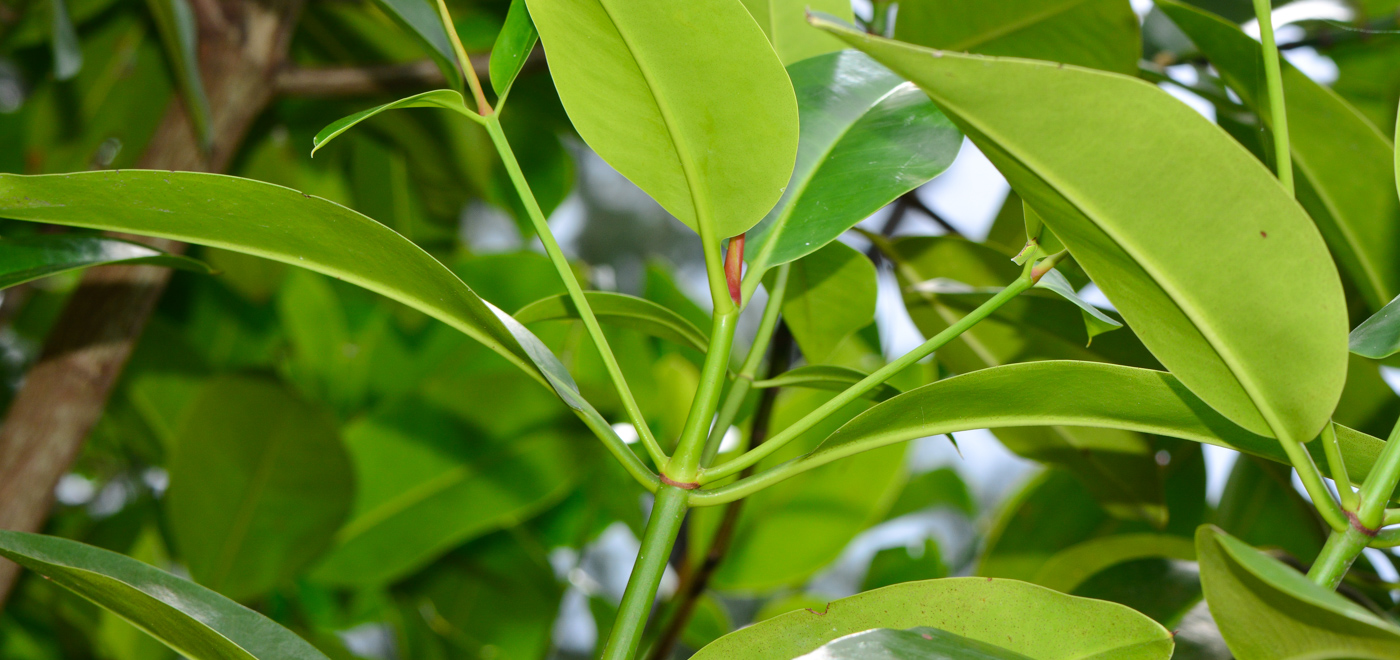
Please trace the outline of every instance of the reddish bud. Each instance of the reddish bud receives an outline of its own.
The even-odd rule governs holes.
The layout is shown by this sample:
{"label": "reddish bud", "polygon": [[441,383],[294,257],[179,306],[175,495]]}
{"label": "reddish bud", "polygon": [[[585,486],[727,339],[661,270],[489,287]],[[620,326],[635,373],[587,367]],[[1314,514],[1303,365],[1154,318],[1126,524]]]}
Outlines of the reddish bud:
{"label": "reddish bud", "polygon": [[743,265],[743,256],[745,240],[745,233],[729,239],[725,261],[725,273],[730,294],[736,306],[741,305],[742,292],[741,287],[741,280]]}

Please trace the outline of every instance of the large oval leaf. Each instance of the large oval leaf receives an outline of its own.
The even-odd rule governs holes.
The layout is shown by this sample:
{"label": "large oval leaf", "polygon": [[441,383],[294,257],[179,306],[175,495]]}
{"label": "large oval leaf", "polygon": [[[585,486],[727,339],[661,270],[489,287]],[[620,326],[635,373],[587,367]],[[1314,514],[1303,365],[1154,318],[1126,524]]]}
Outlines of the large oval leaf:
{"label": "large oval leaf", "polygon": [[185,415],[169,465],[170,487],[165,500],[173,541],[195,580],[232,598],[244,600],[288,583],[330,546],[332,536],[349,513],[355,487],[351,465],[331,413],[299,399],[291,390],[273,381],[245,376],[226,376],[206,383]]}
{"label": "large oval leaf", "polygon": [[744,233],[763,217],[779,198],[791,172],[797,147],[797,107],[785,70],[758,25],[738,0],[659,0],[653,3],[624,0],[528,0],[528,9],[539,31],[561,101],[579,135],[607,162],[649,194],[684,224],[718,239]]}
{"label": "large oval leaf", "polygon": [[1137,70],[1141,50],[1138,19],[1129,3],[1122,0],[1000,0],[988,3],[983,0],[904,0],[899,5],[894,37],[911,43],[954,51],[1055,61],[1133,75]]}
{"label": "large oval leaf", "polygon": [[[775,469],[717,489],[692,493],[692,503],[700,507],[723,499],[726,493],[745,492],[864,450],[913,439],[973,429],[1056,425],[1118,429],[1169,436],[1226,447],[1283,463],[1289,462],[1277,440],[1244,429],[1220,415],[1169,373],[1106,364],[1068,361],[1045,361],[989,368],[925,385],[870,408],[830,435],[817,449]],[[1338,434],[1347,468],[1358,483],[1369,473],[1384,443],[1373,437],[1339,425]],[[1320,446],[1312,449],[1315,460],[1325,464]]]}
{"label": "large oval leaf", "polygon": [[1196,539],[1203,587],[1212,613],[1231,652],[1240,660],[1279,660],[1311,658],[1347,658],[1383,660],[1400,656],[1400,628],[1384,621],[1361,606],[1308,580],[1303,574],[1212,526],[1206,525],[1199,528]]}
{"label": "large oval leaf", "polygon": [[183,172],[139,171],[106,171],[44,176],[0,175],[0,217],[156,236],[232,250],[299,266],[348,281],[416,308],[473,337],[544,382],[531,358],[497,317],[496,313],[456,276],[416,245],[379,223],[335,203],[280,186],[228,176]]}
{"label": "large oval leaf", "polygon": [[0,289],[6,288],[44,277],[81,268],[119,263],[131,265],[140,264],[163,266],[208,274],[213,271],[200,261],[168,253],[139,243],[106,237],[49,234],[0,239]]}
{"label": "large oval leaf", "polygon": [[983,578],[953,578],[900,584],[830,602],[825,611],[801,610],[781,615],[722,637],[693,656],[697,660],[726,660],[794,658],[836,638],[873,628],[931,627],[995,646],[1038,660],[1113,658],[1119,660],[1167,659],[1173,654],[1172,634],[1152,620],[1121,605],[1069,596],[1019,581]]}
{"label": "large oval leaf", "polygon": [[326,660],[325,656],[296,635],[259,614],[205,588],[125,556],[66,539],[0,529],[0,554],[126,619],[183,655],[195,660]]}
{"label": "large oval leaf", "polygon": [[[1314,81],[1284,60],[1282,72],[1290,145],[1298,177],[1298,198],[1319,226],[1338,261],[1373,312],[1400,293],[1400,270],[1393,266],[1400,261],[1400,201],[1394,193],[1394,147],[1374,125],[1336,93]],[[1239,97],[1268,127],[1271,121],[1261,45],[1235,25],[1202,10],[1170,0],[1165,0],[1157,5],[1186,33]]]}
{"label": "large oval leaf", "polygon": [[1040,62],[959,55],[877,38],[828,21],[831,30],[922,87],[992,161],[1110,299],[1149,349],[1195,393],[1235,422],[1255,432],[1302,443],[1316,436],[1333,411],[1345,381],[1347,316],[1340,279],[1315,225],[1264,166],[1218,127],[1155,86],[1129,77]]}
{"label": "large oval leaf", "polygon": [[789,67],[801,119],[801,136],[793,175],[780,201],[753,230],[746,248],[752,273],[788,262],[816,251],[900,195],[915,188],[943,172],[953,161],[961,147],[961,134],[918,88],[858,51],[844,51],[811,58]]}

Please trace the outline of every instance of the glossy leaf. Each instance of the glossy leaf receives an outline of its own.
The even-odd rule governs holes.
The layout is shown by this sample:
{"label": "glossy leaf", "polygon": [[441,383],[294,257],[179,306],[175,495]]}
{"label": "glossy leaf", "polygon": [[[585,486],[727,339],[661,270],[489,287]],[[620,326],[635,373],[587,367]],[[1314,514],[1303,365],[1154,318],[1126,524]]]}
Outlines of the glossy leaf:
{"label": "glossy leaf", "polygon": [[693,656],[697,660],[740,660],[796,657],[838,637],[878,627],[898,628],[933,627],[980,642],[992,644],[1036,660],[1062,660],[1112,657],[1125,660],[1169,659],[1173,647],[1171,634],[1155,622],[1121,605],[1067,596],[1038,586],[1012,580],[980,578],[953,578],[901,584],[830,602],[825,611],[802,610],[781,615],[727,635]]}
{"label": "glossy leaf", "polygon": [[202,145],[208,145],[212,139],[212,126],[211,111],[199,67],[198,50],[198,28],[193,11],[187,0],[147,0],[146,4],[156,25],[166,56],[185,101],[185,105],[193,127]]}
{"label": "glossy leaf", "polygon": [[926,49],[877,38],[829,21],[826,27],[921,86],[990,159],[1060,239],[1159,360],[1195,393],[1230,419],[1256,433],[1276,434],[1286,441],[1305,442],[1317,434],[1335,406],[1345,381],[1346,309],[1340,279],[1318,230],[1267,169],[1208,120],[1154,85],[1122,76],[1022,60],[978,57]]}
{"label": "glossy leaf", "polygon": [[1382,359],[1400,352],[1400,295],[1353,329],[1349,336],[1349,349],[1354,354],[1373,359]]}
{"label": "glossy leaf", "polygon": [[141,264],[163,266],[207,274],[212,272],[208,266],[194,259],[170,254],[139,243],[97,236],[81,236],[58,234],[41,234],[14,238],[0,239],[0,289],[71,270],[93,266],[115,264]]}
{"label": "glossy leaf", "polygon": [[425,0],[375,0],[375,5],[379,7],[404,29],[412,34],[442,72],[449,86],[460,93],[465,93],[463,74],[458,64],[442,20],[436,10],[434,4]]}
{"label": "glossy leaf", "polygon": [[[844,391],[869,375],[851,368],[832,365],[805,365],[787,371],[773,378],[755,381],[753,386],[758,389],[776,387],[802,387],[838,391]],[[877,386],[865,394],[865,397],[877,401],[883,401],[899,394],[899,389],[886,382]]]}
{"label": "glossy leaf", "polygon": [[799,658],[809,660],[1028,660],[1028,656],[1012,652],[1000,647],[952,634],[935,628],[919,627],[906,630],[876,629],[853,634],[835,640]]}
{"label": "glossy leaf", "polygon": [[1106,536],[1089,540],[1061,551],[1048,559],[1041,567],[1032,582],[1069,594],[1089,578],[1098,573],[1117,564],[1141,558],[1160,557],[1190,561],[1195,561],[1194,547],[1190,539],[1174,535],[1141,533]]}
{"label": "glossy leaf", "polygon": [[1090,342],[1099,335],[1122,327],[1122,323],[1106,315],[1102,310],[1080,298],[1072,286],[1061,273],[1053,269],[1048,272],[1036,283],[1036,287],[1050,290],[1080,308]]}
{"label": "glossy leaf", "polygon": [[538,41],[538,34],[530,17],[524,0],[511,0],[505,21],[492,48],[489,64],[490,81],[493,89],[498,97],[505,97],[524,65],[526,60]]}
{"label": "glossy leaf", "polygon": [[53,62],[53,71],[55,79],[62,81],[69,80],[76,76],[82,67],[83,59],[80,43],[67,8],[66,0],[50,0],[52,40],[51,47]]}
{"label": "glossy leaf", "polygon": [[1303,574],[1212,526],[1201,526],[1196,538],[1202,581],[1210,609],[1231,652],[1240,660],[1255,660],[1289,658],[1390,658],[1400,655],[1400,630],[1356,603],[1307,579]]}
{"label": "glossy leaf", "polygon": [[528,0],[529,12],[539,30],[558,94],[577,132],[594,151],[686,225],[716,240],[744,233],[760,220],[779,198],[791,172],[798,142],[797,105],[785,70],[758,25],[736,0],[701,0],[636,3],[617,0]]}
{"label": "glossy leaf", "polygon": [[357,489],[353,511],[335,536],[335,544],[311,575],[316,581],[349,586],[381,586],[411,573],[468,540],[528,518],[558,501],[571,490],[586,467],[578,454],[579,437],[550,428],[506,440],[492,439],[422,400],[410,399],[352,423],[345,431],[345,443],[354,465]]}
{"label": "glossy leaf", "polygon": [[873,321],[877,290],[875,266],[864,255],[841,243],[834,242],[792,264],[782,308],[782,316],[807,361],[811,363],[823,363],[845,338]]}
{"label": "glossy leaf", "polygon": [[296,635],[259,614],[205,588],[125,556],[66,539],[0,529],[0,554],[126,619],[188,658],[200,660],[326,660],[326,656]]}
{"label": "glossy leaf", "polygon": [[[769,474],[752,477],[751,485],[769,483],[865,450],[907,440],[972,429],[1054,425],[1132,430],[1221,446],[1287,464],[1287,459],[1277,440],[1252,433],[1222,417],[1169,373],[1106,364],[1066,361],[1045,361],[989,368],[925,385],[870,408],[830,435],[820,447]],[[1338,437],[1349,472],[1358,483],[1370,472],[1382,443],[1377,438],[1338,426]],[[1317,461],[1323,463],[1321,448],[1311,448]],[[692,499],[699,505],[705,497],[699,491]]]}
{"label": "glossy leaf", "polygon": [[479,341],[533,375],[539,373],[513,333],[506,329],[493,310],[459,279],[420,248],[376,222],[335,203],[275,185],[220,175],[150,171],[116,171],[40,176],[0,175],[0,217],[151,235],[237,251],[314,270],[369,289],[433,316]]}
{"label": "glossy leaf", "polygon": [[325,127],[314,137],[312,155],[332,140],[357,124],[388,110],[423,107],[435,107],[451,110],[468,117],[477,117],[476,113],[466,107],[462,96],[458,91],[442,89],[425,92],[359,112],[340,119]]}
{"label": "glossy leaf", "polygon": [[235,599],[247,599],[287,583],[330,546],[332,535],[349,513],[355,486],[350,462],[330,413],[303,401],[275,381],[228,375],[207,383],[185,416],[169,463],[170,483],[166,504],[171,532],[181,556],[196,581]]}
{"label": "glossy leaf", "polygon": [[848,21],[854,21],[854,16],[850,3],[843,0],[817,0],[813,3],[802,0],[741,0],[766,35],[785,66],[808,58],[843,49],[844,45],[838,40],[815,29],[806,23],[806,12],[810,9],[825,12]]}
{"label": "glossy leaf", "polygon": [[[1394,147],[1372,123],[1336,93],[1309,78],[1285,60],[1281,62],[1291,150],[1298,181],[1298,198],[1318,225],[1338,263],[1358,289],[1371,311],[1377,310],[1400,293],[1400,271],[1392,267],[1400,258],[1400,201],[1394,192]],[[1211,14],[1179,2],[1166,0],[1157,5],[1186,33],[1244,103],[1269,127],[1271,121],[1261,45],[1235,25]]]}
{"label": "glossy leaf", "polygon": [[[618,293],[591,291],[584,293],[600,323],[634,330],[704,352],[708,344],[708,334],[672,310],[645,299]],[[524,324],[555,320],[578,320],[579,316],[576,308],[567,295],[557,295],[531,303],[517,312],[514,319]]]}
{"label": "glossy leaf", "polygon": [[961,134],[916,87],[856,50],[816,56],[788,68],[797,94],[802,127],[796,166],[781,200],[750,233],[745,251],[751,268],[758,271],[795,260],[823,247],[895,198],[940,174],[950,165],[961,147]]}
{"label": "glossy leaf", "polygon": [[900,3],[894,38],[916,44],[953,51],[1054,61],[1134,75],[1137,70],[1140,48],[1138,20],[1129,4],[1120,0],[1002,0],[991,4],[977,0],[906,0]]}

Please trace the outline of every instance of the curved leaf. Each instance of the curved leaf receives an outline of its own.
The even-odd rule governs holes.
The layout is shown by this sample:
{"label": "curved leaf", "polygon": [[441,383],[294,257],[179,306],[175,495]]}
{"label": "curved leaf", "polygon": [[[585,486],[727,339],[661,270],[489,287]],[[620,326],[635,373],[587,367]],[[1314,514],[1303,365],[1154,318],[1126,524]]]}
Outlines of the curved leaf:
{"label": "curved leaf", "polygon": [[1027,656],[995,646],[933,628],[919,627],[906,630],[876,629],[853,634],[837,639],[798,659],[804,660],[1029,660]]}
{"label": "curved leaf", "polygon": [[[868,374],[855,369],[833,365],[805,365],[785,372],[773,378],[755,381],[752,386],[759,389],[778,387],[802,387],[838,391],[842,391],[866,378]],[[900,394],[900,390],[886,381],[863,395],[875,401],[883,401]]]}
{"label": "curved leaf", "polygon": [[224,376],[205,384],[185,413],[169,463],[170,485],[164,501],[173,541],[195,580],[234,599],[246,600],[288,583],[330,546],[332,536],[349,513],[355,488],[350,460],[330,412],[306,402],[276,381],[244,376]]}
{"label": "curved leaf", "polygon": [[1375,359],[1382,359],[1400,352],[1400,295],[1356,327],[1349,335],[1349,348],[1351,352],[1364,357]]}
{"label": "curved leaf", "polygon": [[1255,432],[1301,443],[1317,435],[1338,401],[1345,380],[1347,316],[1340,278],[1317,228],[1267,169],[1218,127],[1155,86],[1134,78],[1041,62],[968,56],[916,47],[867,35],[834,22],[818,22],[921,86],[992,161],[1110,299],[1153,354],[1198,395],[1235,422]]}
{"label": "curved leaf", "polygon": [[538,41],[538,34],[530,17],[524,0],[512,0],[503,25],[492,48],[489,63],[490,82],[498,98],[505,97],[524,65],[530,53]]}
{"label": "curved leaf", "polygon": [[388,110],[421,107],[436,107],[451,110],[473,119],[479,119],[478,115],[466,107],[461,93],[454,90],[441,89],[421,93],[356,113],[335,121],[318,132],[313,139],[312,156],[333,139],[357,124]]}
{"label": "curved leaf", "polygon": [[1217,507],[1213,523],[1250,545],[1281,550],[1304,564],[1311,564],[1318,555],[1332,530],[1321,520],[1311,502],[1295,489],[1291,481],[1292,469],[1288,466],[1247,457],[1240,457],[1235,460]]}
{"label": "curved leaf", "polygon": [[201,145],[209,145],[212,139],[211,111],[199,68],[198,51],[198,29],[193,11],[187,0],[147,0],[146,4],[155,24],[174,77],[179,85],[191,123]]}
{"label": "curved leaf", "polygon": [[[870,408],[834,432],[816,449],[769,472],[709,491],[696,491],[691,495],[694,506],[709,505],[727,493],[748,492],[812,468],[867,450],[909,440],[972,429],[1057,425],[1131,430],[1222,446],[1283,463],[1289,463],[1278,441],[1240,427],[1216,412],[1169,373],[1107,364],[1070,361],[1045,361],[988,368],[925,385]],[[1338,425],[1338,436],[1347,468],[1358,483],[1369,473],[1384,442],[1370,436]],[[1313,449],[1315,461],[1326,464],[1320,447]]]}
{"label": "curved leaf", "polygon": [[902,41],[953,51],[1054,61],[1135,75],[1141,54],[1139,24],[1130,4],[1119,0],[1000,0],[990,3],[980,0],[903,0],[899,6],[894,37]]}
{"label": "curved leaf", "polygon": [[449,86],[459,92],[464,93],[463,73],[460,69],[441,18],[431,2],[426,0],[374,0],[375,4],[379,7],[403,28],[413,35],[442,72]]}
{"label": "curved leaf", "polygon": [[1240,660],[1327,658],[1385,659],[1400,656],[1400,628],[1384,621],[1361,606],[1308,580],[1304,575],[1210,525],[1201,526],[1196,537],[1202,583],[1210,609],[1231,652]]}
{"label": "curved leaf", "polygon": [[[675,312],[652,301],[624,294],[595,291],[588,291],[585,295],[597,318],[603,323],[634,330],[704,352],[708,345],[708,334],[698,328]],[[579,320],[578,311],[567,295],[556,295],[536,301],[519,310],[514,316],[517,321],[524,324],[554,320]]]}
{"label": "curved leaf", "polygon": [[144,264],[175,268],[208,274],[214,272],[207,265],[197,260],[168,253],[139,243],[106,237],[49,234],[0,239],[0,289],[8,288],[25,282],[76,269],[109,264]]}
{"label": "curved leaf", "polygon": [[877,277],[874,265],[865,255],[842,243],[832,242],[792,264],[782,307],[782,315],[807,363],[825,362],[842,341],[874,320],[877,294]]}
{"label": "curved leaf", "polygon": [[[1400,260],[1400,201],[1394,193],[1393,145],[1369,120],[1333,91],[1317,83],[1283,59],[1282,75],[1292,156],[1298,176],[1298,199],[1317,223],[1339,263],[1374,312],[1400,293],[1400,270],[1392,266]],[[1186,33],[1244,103],[1258,115],[1267,128],[1271,121],[1261,45],[1235,25],[1207,12],[1172,0],[1165,0],[1157,5]]]}
{"label": "curved leaf", "polygon": [[1057,271],[1053,269],[1048,272],[1036,283],[1035,287],[1050,290],[1076,306],[1081,310],[1090,344],[1095,336],[1123,327],[1121,323],[1105,314],[1102,310],[1082,299],[1064,276]]}
{"label": "curved leaf", "polygon": [[900,584],[830,602],[825,611],[802,610],[783,614],[724,636],[692,657],[698,660],[736,660],[796,657],[838,637],[878,627],[897,628],[930,627],[1006,649],[1036,660],[1061,660],[1101,658],[1120,660],[1169,659],[1173,648],[1171,633],[1150,619],[1122,605],[1064,595],[1045,588],[1013,580],[981,578],[952,578]]}
{"label": "curved leaf", "polygon": [[1192,540],[1175,535],[1143,533],[1139,534],[1120,534],[1088,540],[1061,551],[1048,559],[1031,582],[1066,593],[1072,592],[1084,581],[1103,570],[1120,563],[1137,559],[1159,557],[1191,561],[1195,561],[1195,550]]}
{"label": "curved leaf", "polygon": [[829,13],[843,20],[852,21],[854,17],[850,1],[842,0],[741,0],[766,35],[785,66],[809,58],[834,51],[842,50],[845,46],[839,40],[812,27],[806,22],[806,12],[810,9]]}
{"label": "curved leaf", "polygon": [[65,539],[0,529],[0,554],[126,619],[181,654],[194,660],[327,660],[325,656],[301,638],[259,614],[205,588],[125,556]]}
{"label": "curved leaf", "polygon": [[798,142],[796,101],[783,66],[752,17],[737,0],[634,2],[626,0],[528,0],[529,11],[540,33],[559,98],[580,136],[604,159],[686,225],[716,240],[744,233],[763,217],[778,199],[791,173]]}
{"label": "curved leaf", "polygon": [[746,251],[752,272],[758,272],[811,254],[906,191],[912,190],[948,169],[961,147],[961,133],[917,88],[859,51],[844,51],[815,57],[788,67],[797,95],[802,128],[795,169],[781,200],[749,234]]}

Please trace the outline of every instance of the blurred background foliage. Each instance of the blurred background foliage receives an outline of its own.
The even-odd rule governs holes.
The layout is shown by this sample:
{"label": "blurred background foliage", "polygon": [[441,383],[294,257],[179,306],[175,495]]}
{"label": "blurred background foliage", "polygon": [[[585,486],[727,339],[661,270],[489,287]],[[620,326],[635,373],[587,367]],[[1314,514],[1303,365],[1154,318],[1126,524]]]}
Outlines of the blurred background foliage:
{"label": "blurred background foliage", "polygon": [[[333,658],[589,658],[608,628],[626,579],[649,500],[557,400],[490,351],[420,313],[327,277],[226,251],[195,248],[217,276],[176,272],[100,421],[56,494],[58,502],[45,531],[120,552],[189,577],[292,627]],[[1204,608],[1189,539],[1205,521],[1301,565],[1311,563],[1326,533],[1286,468],[1185,442],[1117,431],[1059,428],[959,434],[959,450],[940,437],[875,451],[810,472],[758,494],[732,513],[721,507],[694,511],[661,590],[666,598],[703,566],[716,534],[731,535],[675,649],[679,657],[748,622],[897,582],[969,574],[1016,578],[1130,605],[1178,631],[1178,657],[1228,658]],[[482,130],[429,109],[383,115],[310,158],[311,137],[333,120],[400,94],[288,84],[252,125],[228,173],[292,187],[354,208],[398,231],[444,262],[483,297],[509,312],[562,291]],[[1024,243],[1020,202],[968,144],[954,170],[860,225],[895,240],[885,256],[856,234],[797,263],[808,308],[789,310],[792,362],[873,369],[979,302],[972,293],[899,291],[916,281],[945,278],[974,286],[1001,285],[1018,272],[1008,260]],[[42,173],[134,167],[184,83],[150,3],[123,0],[0,0],[0,172]],[[527,63],[502,120],[534,189],[582,278],[596,288],[644,296],[707,328],[703,270],[694,236],[588,150],[572,132],[541,59]],[[1014,39],[984,43],[983,52],[1057,59],[1149,77],[1248,138],[1262,123],[1224,89],[1185,35],[1149,3],[1103,0]],[[1292,21],[1279,32],[1291,59],[1381,127],[1394,126],[1400,67],[1395,0],[1355,0],[1349,19]],[[1068,358],[1157,366],[1127,328],[1087,341],[1077,313],[1029,295],[891,384],[902,388],[1012,360]],[[30,573],[14,589],[0,617],[0,657],[17,660],[173,658],[131,625]],[[422,63],[425,55],[379,5],[363,0],[314,0],[306,4],[291,39],[290,65],[305,72]],[[700,354],[689,348],[614,327],[608,337],[659,438],[675,439],[697,382]],[[79,278],[71,273],[6,291],[0,307],[0,399],[11,399]],[[1337,421],[1384,437],[1400,407],[1378,364],[1355,356]],[[544,321],[531,327],[569,364],[585,395],[610,419],[622,417],[599,359],[576,324]],[[887,3],[856,3],[856,16],[876,24],[892,14],[898,38],[940,46],[939,22],[919,22],[969,3],[909,0],[893,15]],[[1396,615],[1394,555],[1373,550],[1341,590],[1378,613]],[[489,52],[509,5],[503,0],[449,0],[463,43],[472,54]],[[771,423],[783,425],[830,398],[822,390],[782,390]],[[869,404],[855,404],[768,461],[789,459]],[[1249,0],[1199,0],[1194,3],[1240,23],[1252,17]],[[1102,46],[1065,45],[1065,29],[1095,32]],[[400,91],[435,87],[429,74],[397,81]],[[655,640],[676,606],[664,603],[650,637]],[[6,222],[6,237],[51,229]],[[53,38],[65,12],[77,38]],[[748,433],[752,406],[731,433]]]}

